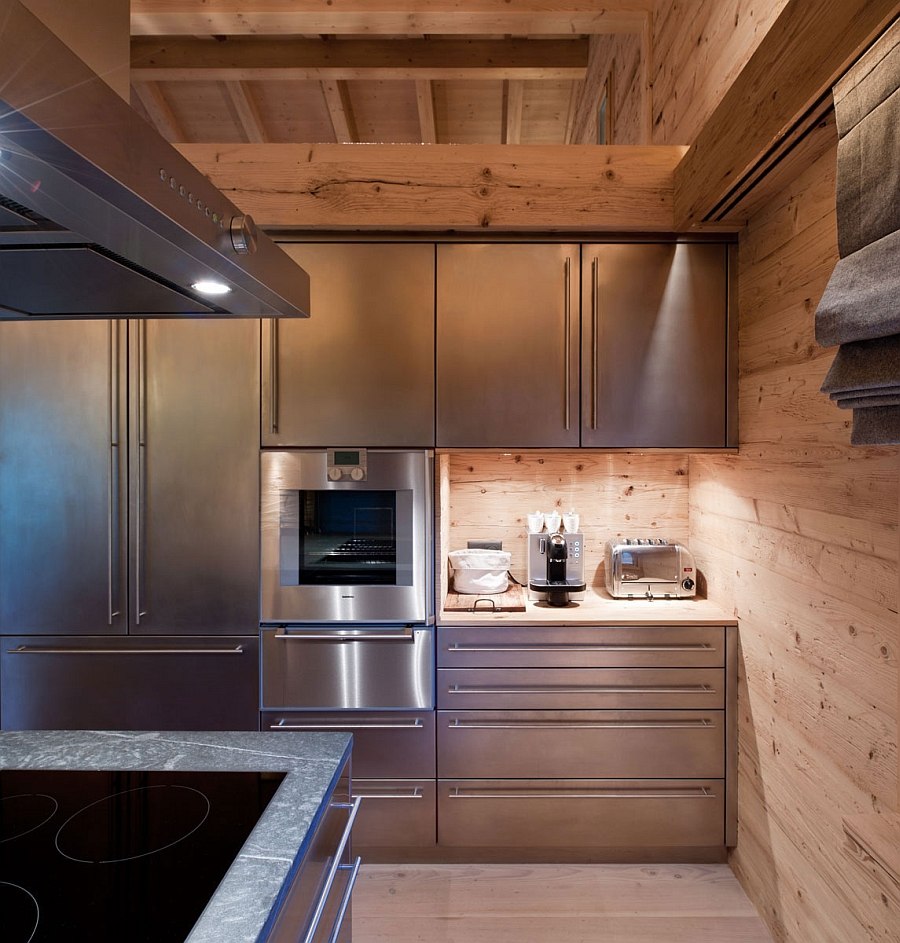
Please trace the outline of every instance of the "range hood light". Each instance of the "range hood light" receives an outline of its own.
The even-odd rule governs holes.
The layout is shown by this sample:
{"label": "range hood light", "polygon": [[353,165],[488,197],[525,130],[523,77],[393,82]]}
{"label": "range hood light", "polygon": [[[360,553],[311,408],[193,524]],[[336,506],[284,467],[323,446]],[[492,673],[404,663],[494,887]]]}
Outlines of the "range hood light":
{"label": "range hood light", "polygon": [[201,279],[191,284],[191,287],[199,293],[208,296],[219,296],[227,294],[231,291],[230,287],[222,282],[211,279]]}

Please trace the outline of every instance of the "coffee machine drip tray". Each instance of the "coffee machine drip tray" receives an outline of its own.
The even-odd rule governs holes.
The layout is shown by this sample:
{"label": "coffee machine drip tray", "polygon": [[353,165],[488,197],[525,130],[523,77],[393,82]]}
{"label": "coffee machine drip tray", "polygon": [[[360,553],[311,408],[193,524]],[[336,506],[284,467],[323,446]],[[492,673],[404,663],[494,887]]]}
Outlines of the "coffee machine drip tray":
{"label": "coffee machine drip tray", "polygon": [[528,582],[529,589],[539,592],[546,592],[552,589],[560,589],[569,592],[584,592],[586,589],[586,582],[572,579],[568,579],[560,581],[551,581],[544,579],[533,579]]}

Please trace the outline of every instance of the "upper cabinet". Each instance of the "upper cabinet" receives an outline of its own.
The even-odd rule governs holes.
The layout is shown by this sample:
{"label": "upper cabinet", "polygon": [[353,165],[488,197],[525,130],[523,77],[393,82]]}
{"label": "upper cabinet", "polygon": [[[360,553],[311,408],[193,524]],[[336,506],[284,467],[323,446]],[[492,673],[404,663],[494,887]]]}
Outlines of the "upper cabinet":
{"label": "upper cabinet", "polygon": [[366,243],[287,244],[282,247],[311,275],[311,317],[307,320],[264,321],[262,351],[263,373],[262,446],[292,446],[431,447],[434,443],[434,244]]}
{"label": "upper cabinet", "polygon": [[439,447],[571,447],[579,445],[579,246],[570,244],[450,244],[437,247],[437,443]]}
{"label": "upper cabinet", "polygon": [[582,251],[582,388],[581,445],[591,447],[623,447],[722,448],[727,443],[727,323],[728,305],[727,246],[720,244],[686,243],[646,244],[586,244]]}

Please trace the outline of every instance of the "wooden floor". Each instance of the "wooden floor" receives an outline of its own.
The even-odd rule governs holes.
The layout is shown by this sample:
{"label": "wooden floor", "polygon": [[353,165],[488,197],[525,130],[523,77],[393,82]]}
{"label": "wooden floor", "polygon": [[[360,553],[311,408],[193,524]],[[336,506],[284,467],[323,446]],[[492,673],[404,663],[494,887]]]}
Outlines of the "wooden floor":
{"label": "wooden floor", "polygon": [[771,943],[771,937],[727,865],[364,865],[353,895],[353,943],[609,943]]}

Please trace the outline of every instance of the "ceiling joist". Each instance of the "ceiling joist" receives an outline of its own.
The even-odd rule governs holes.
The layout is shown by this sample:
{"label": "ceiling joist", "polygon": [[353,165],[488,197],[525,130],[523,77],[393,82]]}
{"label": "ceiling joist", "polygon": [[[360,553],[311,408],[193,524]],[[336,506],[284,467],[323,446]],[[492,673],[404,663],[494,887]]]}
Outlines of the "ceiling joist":
{"label": "ceiling joist", "polygon": [[560,35],[599,33],[638,32],[653,9],[656,0],[603,0],[596,4],[578,0],[514,0],[393,0],[342,0],[339,4],[318,0],[263,0],[249,4],[244,0],[131,0],[131,35],[315,35],[319,34],[354,35],[452,35],[469,34]]}
{"label": "ceiling joist", "polygon": [[341,143],[354,143],[358,141],[358,137],[351,104],[346,82],[339,80],[323,80],[321,85],[326,104],[334,131],[336,142]]}
{"label": "ceiling joist", "polygon": [[228,38],[219,41],[188,39],[133,39],[131,49],[131,77],[134,82],[221,81],[338,80],[437,79],[535,79],[570,80],[583,78],[588,60],[588,41],[577,37],[569,40],[387,40],[255,39]]}
{"label": "ceiling joist", "polygon": [[224,82],[226,94],[235,114],[237,120],[248,142],[253,143],[265,143],[268,139],[261,116],[254,100],[253,95],[246,83],[237,81],[233,82]]}
{"label": "ceiling joist", "polygon": [[416,92],[417,106],[421,135],[421,143],[428,144],[437,144],[436,124],[433,91],[431,80],[416,80]]}
{"label": "ceiling joist", "polygon": [[156,83],[150,82],[132,82],[132,89],[146,113],[152,123],[163,137],[172,142],[182,142],[186,140],[184,132],[162,91]]}

